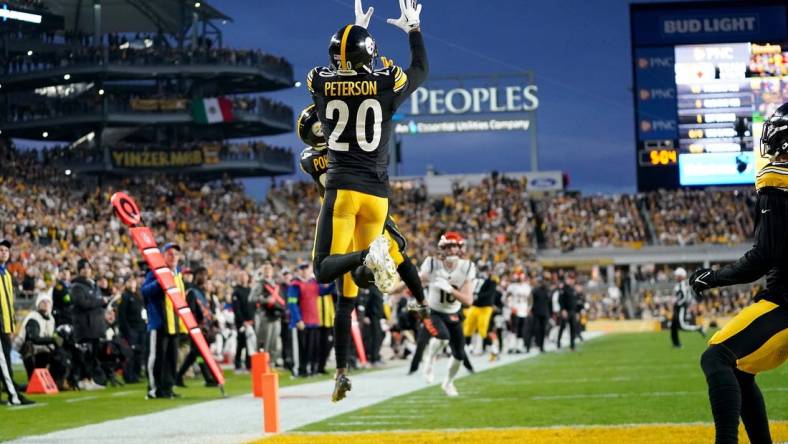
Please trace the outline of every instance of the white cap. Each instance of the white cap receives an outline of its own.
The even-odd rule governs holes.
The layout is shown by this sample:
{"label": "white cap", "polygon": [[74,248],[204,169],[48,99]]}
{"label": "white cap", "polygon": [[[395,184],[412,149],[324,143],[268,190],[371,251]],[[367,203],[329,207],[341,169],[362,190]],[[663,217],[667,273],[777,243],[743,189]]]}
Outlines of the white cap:
{"label": "white cap", "polygon": [[674,276],[677,277],[681,277],[686,278],[687,276],[687,272],[684,268],[680,267],[678,267],[674,272]]}

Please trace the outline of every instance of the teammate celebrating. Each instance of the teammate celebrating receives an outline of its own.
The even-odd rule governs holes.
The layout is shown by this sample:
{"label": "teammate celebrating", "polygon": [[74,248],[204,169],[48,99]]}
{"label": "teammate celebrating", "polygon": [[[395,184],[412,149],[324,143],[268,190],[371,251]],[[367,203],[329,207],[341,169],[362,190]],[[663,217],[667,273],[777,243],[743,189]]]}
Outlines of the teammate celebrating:
{"label": "teammate celebrating", "polygon": [[766,275],[766,289],[755,297],[755,303],[745,308],[711,338],[709,346],[700,359],[707,381],[709,398],[715,423],[717,443],[737,443],[739,416],[743,420],[750,442],[772,443],[764,399],[755,381],[755,374],[781,366],[788,357],[788,193],[788,102],[779,107],[764,124],[761,142],[761,155],[771,160],[756,176],[757,203],[755,210],[755,245],[737,261],[718,270],[698,269],[690,276],[689,284],[698,294],[710,288],[752,282]]}
{"label": "teammate celebrating", "polygon": [[[358,290],[348,272],[371,270],[379,289],[387,291],[395,282],[397,272],[417,299],[416,309],[425,317],[424,296],[417,270],[405,254],[406,242],[388,213],[387,145],[391,128],[391,114],[426,79],[427,65],[419,24],[421,6],[410,0],[400,2],[402,17],[388,21],[409,33],[413,57],[409,70],[390,65],[374,71],[374,63],[377,53],[374,41],[366,30],[374,9],[363,10],[360,0],[355,1],[356,24],[343,27],[332,39],[329,50],[331,67],[310,70],[306,84],[316,103],[302,112],[298,121],[299,136],[309,147],[301,155],[301,168],[314,179],[322,200],[313,254],[317,277],[322,282],[328,282],[344,274],[339,286],[341,295],[335,314],[335,345],[337,372],[332,398],[334,402],[341,400],[352,387],[346,374],[351,318]],[[355,116],[355,131],[344,131],[351,115]],[[374,243],[367,249],[347,254],[355,248],[367,245],[374,239]]]}
{"label": "teammate celebrating", "polygon": [[468,305],[472,303],[476,269],[472,262],[459,256],[464,252],[464,240],[458,232],[447,232],[441,236],[438,244],[440,251],[439,257],[427,257],[421,267],[421,275],[423,280],[428,283],[428,301],[430,309],[430,317],[424,321],[426,328],[433,337],[428,346],[424,371],[425,378],[431,383],[434,377],[433,365],[439,351],[449,344],[452,356],[447,376],[441,387],[448,396],[455,397],[458,393],[453,382],[465,357],[464,340],[460,310],[463,304]]}
{"label": "teammate celebrating", "polygon": [[[297,121],[297,127],[300,140],[310,146],[301,151],[300,164],[302,171],[314,179],[321,200],[325,194],[326,173],[328,168],[328,155],[326,151],[326,143],[314,104],[311,105],[301,112]],[[419,271],[406,254],[407,241],[401,233],[392,218],[388,217],[384,226],[385,230],[384,235],[389,239],[389,253],[393,260],[398,274],[416,299],[415,304],[409,304],[409,309],[418,312],[423,319],[427,316],[428,311],[424,301],[424,292],[419,275]],[[335,402],[344,398],[346,391],[350,390],[350,382],[345,374],[348,350],[346,346],[335,348],[338,373],[336,387],[331,397]],[[340,304],[354,306],[354,298],[359,294],[356,282],[365,280],[364,276],[369,271],[356,269],[352,282],[343,283]],[[350,330],[345,328],[346,324],[336,321],[340,314],[338,310],[335,315],[335,343],[349,343]],[[367,281],[360,285],[366,287]]]}

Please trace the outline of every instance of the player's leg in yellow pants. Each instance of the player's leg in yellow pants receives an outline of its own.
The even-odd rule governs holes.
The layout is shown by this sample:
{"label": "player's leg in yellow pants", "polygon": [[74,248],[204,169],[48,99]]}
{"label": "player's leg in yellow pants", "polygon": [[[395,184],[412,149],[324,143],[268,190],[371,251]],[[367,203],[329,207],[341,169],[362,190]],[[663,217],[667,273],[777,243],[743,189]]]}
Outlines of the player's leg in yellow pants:
{"label": "player's leg in yellow pants", "polygon": [[314,267],[316,276],[319,282],[328,283],[362,264],[362,251],[350,251],[354,240],[356,248],[366,248],[378,235],[382,234],[388,208],[388,199],[355,191],[328,189],[325,194],[317,225],[314,249]]}
{"label": "player's leg in yellow pants", "polygon": [[464,337],[472,337],[474,333],[478,333],[483,340],[487,335],[491,315],[492,311],[492,307],[483,307],[471,306],[468,311],[466,319],[463,328]]}
{"label": "player's leg in yellow pants", "polygon": [[709,389],[709,398],[714,419],[717,442],[736,442],[740,416],[751,442],[771,442],[767,415],[763,397],[755,381],[755,375],[760,372],[775,368],[784,363],[788,357],[788,308],[762,299],[744,309],[710,339],[709,346],[700,359]]}

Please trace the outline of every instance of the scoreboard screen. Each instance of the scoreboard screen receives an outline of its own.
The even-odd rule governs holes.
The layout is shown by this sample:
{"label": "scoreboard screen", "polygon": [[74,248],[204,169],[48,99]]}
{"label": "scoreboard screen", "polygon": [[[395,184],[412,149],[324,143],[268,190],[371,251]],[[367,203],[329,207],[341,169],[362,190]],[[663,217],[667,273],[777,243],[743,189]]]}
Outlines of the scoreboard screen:
{"label": "scoreboard screen", "polygon": [[773,1],[633,5],[632,6],[633,61],[637,148],[638,189],[642,191],[664,188],[753,184],[757,169],[766,161],[759,156],[762,120],[788,99],[788,58],[787,9],[784,3]]}

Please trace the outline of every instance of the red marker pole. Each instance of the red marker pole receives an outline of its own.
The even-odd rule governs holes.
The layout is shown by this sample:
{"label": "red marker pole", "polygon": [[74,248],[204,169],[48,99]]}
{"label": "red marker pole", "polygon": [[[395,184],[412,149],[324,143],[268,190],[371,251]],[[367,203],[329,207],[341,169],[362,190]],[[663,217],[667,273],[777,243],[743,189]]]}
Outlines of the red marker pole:
{"label": "red marker pole", "polygon": [[184,323],[191,337],[209,368],[223,395],[225,382],[223,374],[210,351],[209,346],[184,298],[175,282],[173,272],[167,267],[150,228],[142,225],[140,210],[135,201],[125,193],[119,192],[112,195],[111,200],[116,215],[123,223],[129,227],[131,236],[164,292],[172,303],[175,311]]}

